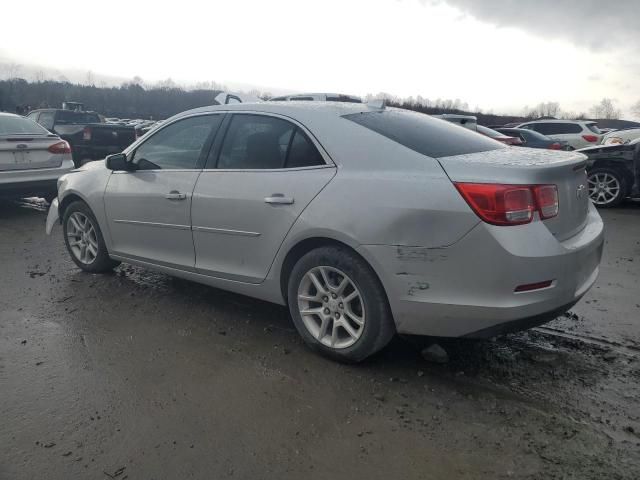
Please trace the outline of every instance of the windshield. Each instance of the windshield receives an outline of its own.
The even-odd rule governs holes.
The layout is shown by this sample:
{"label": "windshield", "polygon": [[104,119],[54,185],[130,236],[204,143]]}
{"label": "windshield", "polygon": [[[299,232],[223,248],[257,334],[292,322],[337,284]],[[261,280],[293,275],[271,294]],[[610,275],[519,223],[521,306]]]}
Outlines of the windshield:
{"label": "windshield", "polygon": [[505,146],[493,140],[447,121],[437,119],[425,114],[394,109],[350,114],[343,117],[422,154],[436,158],[459,155],[506,148]]}
{"label": "windshield", "polygon": [[29,119],[23,117],[10,115],[0,115],[0,135],[47,135],[50,133],[35,122]]}

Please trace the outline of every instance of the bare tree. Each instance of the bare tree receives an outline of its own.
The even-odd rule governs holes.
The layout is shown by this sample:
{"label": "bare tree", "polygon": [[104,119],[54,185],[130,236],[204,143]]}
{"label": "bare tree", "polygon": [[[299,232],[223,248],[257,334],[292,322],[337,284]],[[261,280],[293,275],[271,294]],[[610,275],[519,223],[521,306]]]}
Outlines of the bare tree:
{"label": "bare tree", "polygon": [[631,106],[631,112],[635,115],[639,117],[640,117],[640,101],[639,99],[636,103]]}
{"label": "bare tree", "polygon": [[88,70],[86,74],[85,83],[87,85],[94,85],[94,76],[91,70]]}
{"label": "bare tree", "polygon": [[621,114],[620,109],[616,109],[614,105],[614,100],[607,98],[603,98],[599,104],[593,106],[590,110],[594,118],[605,119],[616,119],[620,118]]}
{"label": "bare tree", "polygon": [[8,79],[12,79],[17,78],[22,67],[19,63],[12,62],[5,65],[6,74],[6,78]]}
{"label": "bare tree", "polygon": [[558,117],[563,113],[558,102],[548,101],[550,102],[541,102],[535,107],[531,109],[527,106],[525,108],[525,117],[533,119],[543,117]]}

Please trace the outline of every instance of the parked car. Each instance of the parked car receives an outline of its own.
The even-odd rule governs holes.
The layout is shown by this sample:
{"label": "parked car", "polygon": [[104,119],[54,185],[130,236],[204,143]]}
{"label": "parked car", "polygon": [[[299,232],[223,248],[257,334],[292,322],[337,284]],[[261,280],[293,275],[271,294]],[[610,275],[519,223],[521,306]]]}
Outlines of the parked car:
{"label": "parked car", "polygon": [[603,245],[603,224],[586,191],[585,157],[581,154],[510,148],[489,138],[420,113],[355,103],[311,102],[268,102],[199,108],[175,116],[119,154],[87,165],[63,178],[47,219],[48,234],[60,218],[67,248],[75,264],[85,272],[107,272],[123,261],[288,306],[298,332],[313,349],[341,361],[359,361],[383,348],[395,333],[455,337],[486,337],[543,323],[566,311],[588,291],[596,279]]}
{"label": "parked car", "polygon": [[136,139],[136,133],[133,127],[101,122],[99,115],[93,112],[65,110],[61,109],[39,109],[29,113],[28,118],[38,123],[51,132],[59,136],[70,144],[72,149],[74,164],[79,166],[88,161],[102,159],[110,154],[120,152]]}
{"label": "parked car", "polygon": [[534,130],[555,140],[566,141],[572,148],[577,149],[591,145],[595,145],[599,143],[602,136],[596,122],[590,121],[558,120],[552,119],[550,120],[539,120],[522,123],[516,127],[519,128]]}
{"label": "parked car", "polygon": [[269,100],[273,102],[278,101],[329,101],[353,103],[362,103],[362,99],[358,96],[335,93],[301,93],[303,94],[298,94],[274,97]]}
{"label": "parked car", "polygon": [[522,140],[518,137],[513,136],[509,136],[489,128],[481,125],[477,125],[476,130],[479,133],[502,143],[506,145],[515,146],[520,146],[523,144]]}
{"label": "parked car", "polygon": [[624,144],[636,139],[640,138],[640,128],[628,128],[630,129],[614,130],[604,135],[602,139],[601,144],[605,145],[614,144]]}
{"label": "parked car", "polygon": [[613,144],[588,147],[578,151],[588,156],[588,162],[587,167],[589,194],[593,202],[599,207],[607,208],[617,206],[626,198],[632,197],[636,198],[640,197],[640,137],[625,144]]}
{"label": "parked car", "polygon": [[0,197],[13,197],[40,196],[50,200],[54,198],[57,190],[56,184],[59,177],[74,168],[69,144],[56,135],[52,134],[38,124],[27,118],[7,113],[0,113]]}
{"label": "parked car", "polygon": [[566,141],[554,140],[536,131],[527,129],[497,127],[496,131],[508,136],[520,138],[523,146],[530,148],[538,148],[556,150],[573,150]]}

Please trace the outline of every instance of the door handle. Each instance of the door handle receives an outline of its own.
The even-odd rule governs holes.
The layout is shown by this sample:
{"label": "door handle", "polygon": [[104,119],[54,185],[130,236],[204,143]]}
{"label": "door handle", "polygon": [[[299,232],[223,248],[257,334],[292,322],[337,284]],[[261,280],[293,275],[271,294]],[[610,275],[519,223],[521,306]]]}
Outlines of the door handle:
{"label": "door handle", "polygon": [[264,199],[265,203],[272,204],[289,205],[294,203],[294,198],[290,197],[286,197],[283,193],[275,193],[270,196]]}
{"label": "door handle", "polygon": [[166,194],[164,198],[171,200],[182,200],[186,199],[187,195],[185,193],[181,193],[175,190],[172,190],[172,191]]}

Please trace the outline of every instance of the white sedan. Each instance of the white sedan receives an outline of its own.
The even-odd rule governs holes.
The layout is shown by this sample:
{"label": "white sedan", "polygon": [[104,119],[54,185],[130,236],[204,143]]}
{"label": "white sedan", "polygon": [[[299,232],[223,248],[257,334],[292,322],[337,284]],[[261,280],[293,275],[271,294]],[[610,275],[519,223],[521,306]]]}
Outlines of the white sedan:
{"label": "white sedan", "polygon": [[56,195],[57,183],[58,178],[74,168],[71,153],[71,149],[68,143],[30,119],[9,113],[0,113],[0,197],[14,197],[41,196],[49,200],[53,199]]}

